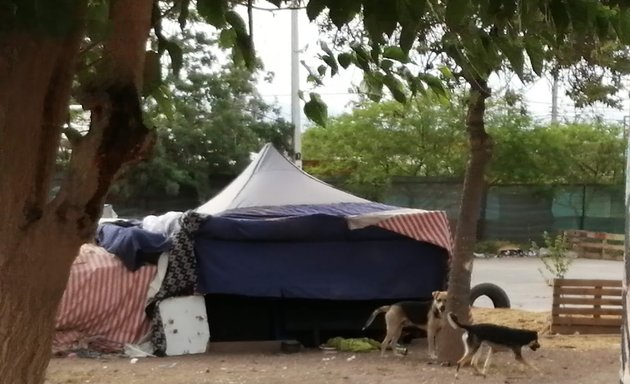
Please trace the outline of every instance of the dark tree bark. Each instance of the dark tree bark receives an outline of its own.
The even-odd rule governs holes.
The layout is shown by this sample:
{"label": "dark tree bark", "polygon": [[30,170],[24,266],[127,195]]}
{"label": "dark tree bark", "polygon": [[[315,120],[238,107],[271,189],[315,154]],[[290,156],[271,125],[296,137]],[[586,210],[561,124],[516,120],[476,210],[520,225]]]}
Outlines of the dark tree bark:
{"label": "dark tree bark", "polygon": [[73,142],[73,153],[69,169],[58,195],[50,201],[49,192],[62,128],[67,116],[75,65],[83,32],[81,21],[87,2],[76,2],[75,13],[67,16],[80,27],[68,34],[60,37],[46,36],[42,33],[25,31],[8,32],[0,35],[0,334],[0,381],[4,383],[27,384],[42,383],[50,356],[55,312],[66,285],[70,267],[81,244],[91,240],[109,187],[121,168],[139,158],[152,144],[150,131],[143,125],[138,93],[144,61],[145,47],[151,20],[152,0],[137,0],[130,2],[116,0],[111,3],[111,33],[105,44],[105,60],[100,73],[100,81],[83,92],[85,105],[93,114],[89,133]]}

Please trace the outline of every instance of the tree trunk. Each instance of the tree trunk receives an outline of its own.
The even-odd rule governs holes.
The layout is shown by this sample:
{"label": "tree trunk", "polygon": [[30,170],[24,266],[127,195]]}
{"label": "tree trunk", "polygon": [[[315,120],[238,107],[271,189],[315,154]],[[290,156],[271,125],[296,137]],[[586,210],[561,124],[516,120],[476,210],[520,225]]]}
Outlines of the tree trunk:
{"label": "tree trunk", "polygon": [[55,311],[64,289],[73,255],[81,241],[69,225],[60,222],[54,211],[46,208],[61,127],[66,118],[73,74],[74,61],[78,51],[80,38],[79,34],[57,39],[36,38],[17,33],[4,35],[0,40],[0,161],[0,200],[1,204],[0,231],[0,375],[3,383],[41,383],[50,355],[50,345]]}
{"label": "tree trunk", "polygon": [[[138,0],[131,2],[112,0],[110,13],[111,31],[105,47],[107,67],[101,68],[101,81],[85,92],[86,105],[92,112],[90,132],[72,142],[73,150],[69,169],[58,194],[51,201],[49,196],[56,155],[63,124],[66,120],[76,60],[83,34],[81,25],[65,36],[48,37],[40,31],[22,30],[0,34],[0,169],[0,370],[0,382],[16,384],[37,384],[42,382],[50,356],[56,309],[65,287],[71,265],[81,244],[91,240],[110,184],[116,177],[120,168],[134,161],[148,149],[153,137],[143,124],[138,93],[144,61],[145,46],[151,19],[152,0]],[[81,20],[86,2],[77,1],[75,14],[69,16],[73,21]]]}
{"label": "tree trunk", "polygon": [[[449,278],[447,311],[451,311],[465,322],[470,322],[470,305],[469,300],[474,248],[477,232],[477,224],[480,214],[484,189],[485,168],[491,157],[493,144],[491,137],[486,133],[484,124],[485,102],[490,95],[490,91],[485,80],[471,81],[471,88],[467,107],[466,128],[469,134],[470,154],[463,185],[462,198],[455,236],[455,243]],[[463,352],[463,347],[459,333],[447,325],[443,330],[440,337],[439,356],[441,361],[455,362],[460,358]]]}
{"label": "tree trunk", "polygon": [[51,345],[56,309],[64,290],[73,257],[81,241],[60,226],[53,217],[42,220],[28,230],[16,233],[17,247],[10,249],[2,248],[3,260],[12,259],[4,264],[0,270],[0,327],[0,381],[4,383],[41,383],[51,354]]}

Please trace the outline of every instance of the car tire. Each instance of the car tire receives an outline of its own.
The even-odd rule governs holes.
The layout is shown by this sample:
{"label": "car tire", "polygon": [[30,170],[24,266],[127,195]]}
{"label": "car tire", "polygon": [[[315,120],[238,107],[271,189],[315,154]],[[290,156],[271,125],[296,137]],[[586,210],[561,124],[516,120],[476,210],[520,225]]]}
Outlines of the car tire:
{"label": "car tire", "polygon": [[496,285],[491,283],[482,283],[476,285],[471,289],[470,296],[470,302],[472,306],[476,299],[482,296],[486,296],[492,301],[494,308],[510,308],[511,304],[509,298],[507,294],[503,289]]}

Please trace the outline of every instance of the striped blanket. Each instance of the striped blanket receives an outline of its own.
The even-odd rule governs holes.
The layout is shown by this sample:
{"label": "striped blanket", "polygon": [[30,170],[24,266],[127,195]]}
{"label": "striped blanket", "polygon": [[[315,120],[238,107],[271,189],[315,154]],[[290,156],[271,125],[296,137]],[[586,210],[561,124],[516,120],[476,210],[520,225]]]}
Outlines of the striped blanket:
{"label": "striped blanket", "polygon": [[144,310],[147,298],[147,290],[156,272],[156,266],[144,266],[135,272],[130,272],[119,259],[102,248],[92,244],[84,244],[72,266],[67,286],[59,306],[55,324],[55,333],[53,341],[53,352],[56,353],[70,350],[87,348],[104,352],[120,352],[125,344],[138,342],[149,331],[149,323]]}

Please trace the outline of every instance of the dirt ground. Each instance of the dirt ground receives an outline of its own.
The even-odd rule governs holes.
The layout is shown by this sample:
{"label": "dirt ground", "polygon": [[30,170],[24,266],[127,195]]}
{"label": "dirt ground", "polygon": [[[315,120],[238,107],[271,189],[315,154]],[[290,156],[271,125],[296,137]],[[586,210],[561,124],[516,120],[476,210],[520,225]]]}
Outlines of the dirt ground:
{"label": "dirt ground", "polygon": [[318,350],[306,350],[293,354],[284,354],[277,352],[239,352],[211,351],[202,355],[162,358],[146,358],[131,364],[132,359],[115,357],[95,359],[56,358],[51,361],[47,374],[47,384],[111,383],[148,384],[168,383],[173,384],[214,383],[218,384],[269,383],[298,383],[305,384],[326,383],[363,384],[398,383],[403,384],[492,383],[576,383],[592,384],[617,382],[619,366],[619,336],[599,336],[583,335],[553,336],[548,334],[548,314],[511,310],[474,309],[473,314],[475,322],[491,321],[496,323],[538,330],[543,332],[540,341],[542,348],[535,352],[524,350],[524,357],[541,370],[541,374],[531,371],[523,371],[508,353],[496,354],[487,379],[473,375],[471,367],[467,367],[460,372],[459,380],[455,380],[455,368],[434,364],[426,359],[426,339],[413,341],[407,356],[401,357],[389,355],[382,359],[378,352],[359,353],[325,352]]}

